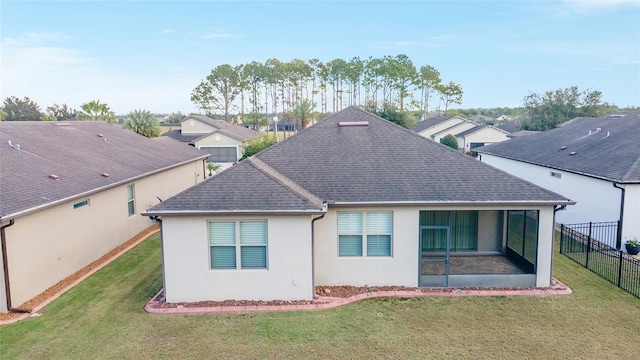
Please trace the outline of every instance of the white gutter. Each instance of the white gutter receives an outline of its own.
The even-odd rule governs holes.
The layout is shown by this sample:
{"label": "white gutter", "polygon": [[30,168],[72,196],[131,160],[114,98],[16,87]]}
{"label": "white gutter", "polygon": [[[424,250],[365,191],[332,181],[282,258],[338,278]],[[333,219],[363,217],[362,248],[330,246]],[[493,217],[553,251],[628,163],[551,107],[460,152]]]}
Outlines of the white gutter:
{"label": "white gutter", "polygon": [[214,210],[216,211],[208,210],[186,210],[146,211],[141,213],[142,216],[180,216],[203,215],[210,215],[239,214],[243,215],[250,214],[301,214],[321,214],[327,211],[319,208],[310,210]]}
{"label": "white gutter", "polygon": [[329,202],[330,205],[335,206],[357,206],[394,205],[453,205],[457,206],[464,205],[502,206],[511,205],[522,205],[526,206],[537,205],[573,205],[577,202],[570,200],[566,200],[562,201],[558,200],[539,201],[533,200],[529,201],[525,200],[510,200],[506,201],[380,201],[358,202]]}

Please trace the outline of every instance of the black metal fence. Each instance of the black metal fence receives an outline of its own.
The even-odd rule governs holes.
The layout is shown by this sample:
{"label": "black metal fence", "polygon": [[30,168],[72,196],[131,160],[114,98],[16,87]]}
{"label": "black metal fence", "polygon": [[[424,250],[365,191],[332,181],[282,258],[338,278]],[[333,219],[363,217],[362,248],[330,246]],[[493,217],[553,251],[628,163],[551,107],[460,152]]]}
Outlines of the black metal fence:
{"label": "black metal fence", "polygon": [[624,252],[609,245],[612,241],[611,234],[613,234],[613,245],[616,241],[618,222],[609,222],[607,223],[594,223],[561,225],[560,253],[566,256],[621,288],[635,296],[640,298],[640,261]]}

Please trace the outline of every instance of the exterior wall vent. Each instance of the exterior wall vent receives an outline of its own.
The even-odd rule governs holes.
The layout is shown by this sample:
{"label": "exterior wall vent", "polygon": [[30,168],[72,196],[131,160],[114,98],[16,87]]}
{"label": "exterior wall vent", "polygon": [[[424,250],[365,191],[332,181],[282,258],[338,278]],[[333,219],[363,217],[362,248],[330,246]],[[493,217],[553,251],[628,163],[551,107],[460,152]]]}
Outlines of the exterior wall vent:
{"label": "exterior wall vent", "polygon": [[59,178],[59,176],[54,174],[50,174],[48,177],[51,179],[56,180],[60,179]]}
{"label": "exterior wall vent", "polygon": [[341,127],[352,127],[369,126],[369,122],[367,121],[356,121],[348,122],[350,121],[345,121],[343,122],[339,122],[338,126]]}
{"label": "exterior wall vent", "polygon": [[553,177],[557,178],[561,178],[562,176],[562,174],[557,172],[551,171],[550,174]]}

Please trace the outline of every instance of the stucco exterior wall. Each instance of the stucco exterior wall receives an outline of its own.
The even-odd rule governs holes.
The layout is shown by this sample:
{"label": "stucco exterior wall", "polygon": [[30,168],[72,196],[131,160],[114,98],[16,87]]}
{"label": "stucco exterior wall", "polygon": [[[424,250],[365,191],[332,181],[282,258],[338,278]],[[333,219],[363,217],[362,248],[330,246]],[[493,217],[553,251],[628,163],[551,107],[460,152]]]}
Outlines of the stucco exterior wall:
{"label": "stucco exterior wall", "polygon": [[[165,295],[168,302],[219,301],[228,299],[247,300],[309,300],[313,297],[311,249],[311,215],[273,215],[271,216],[240,216],[192,217],[164,217],[162,223],[164,282]],[[212,220],[267,220],[267,269],[211,269],[208,233],[208,222]]]}
{"label": "stucco exterior wall", "polygon": [[236,147],[241,146],[242,142],[232,138],[220,133],[215,132],[207,136],[198,140],[194,144],[197,148],[208,147],[213,147],[222,146],[227,147],[234,146]]}
{"label": "stucco exterior wall", "polygon": [[181,133],[186,134],[192,133],[199,134],[209,133],[217,129],[194,119],[185,119],[181,124]]}
{"label": "stucco exterior wall", "polygon": [[625,239],[632,239],[635,235],[640,241],[640,184],[630,184],[624,185],[625,191],[625,205],[623,219],[623,228],[622,235],[623,245]]}
{"label": "stucco exterior wall", "polygon": [[[148,217],[142,217],[139,213],[158,203],[157,197],[165,199],[195,184],[203,179],[202,161],[196,161],[170,170],[88,196],[76,199],[17,218],[14,225],[5,229],[6,234],[12,305],[17,307],[118,246],[152,224]],[[128,216],[127,187],[130,183],[134,185],[136,215]],[[74,205],[88,199],[88,205],[74,209]],[[4,295],[4,278],[0,276],[1,288],[0,300]],[[6,311],[6,300],[0,303],[0,311]]]}
{"label": "stucco exterior wall", "polygon": [[503,141],[508,140],[507,134],[505,133],[490,127],[485,127],[472,134],[470,134],[463,138],[458,138],[460,145],[464,147],[465,151],[470,151],[470,143],[483,143],[486,145]]}
{"label": "stucco exterior wall", "polygon": [[[557,222],[566,224],[596,222],[615,221],[619,219],[620,208],[621,190],[614,188],[611,182],[588,177],[564,171],[552,169],[545,167],[502,158],[481,153],[481,161],[540,186],[562,195],[577,202],[572,206],[568,206],[566,210],[557,212],[556,217]],[[551,176],[551,172],[560,174],[560,178]]]}

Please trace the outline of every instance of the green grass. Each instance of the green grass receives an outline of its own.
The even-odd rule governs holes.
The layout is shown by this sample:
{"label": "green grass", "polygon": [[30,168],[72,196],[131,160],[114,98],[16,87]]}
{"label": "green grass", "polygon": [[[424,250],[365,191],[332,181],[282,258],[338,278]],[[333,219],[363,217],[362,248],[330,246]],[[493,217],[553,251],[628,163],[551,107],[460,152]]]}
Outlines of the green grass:
{"label": "green grass", "polygon": [[542,298],[515,297],[461,298],[370,299],[343,307],[328,310],[235,314],[165,315],[144,313],[143,306],[161,288],[161,271],[159,239],[157,233],[68,292],[44,309],[43,315],[14,324],[0,327],[0,359],[162,359],[191,358],[294,359],[449,358],[511,358],[546,359],[550,358],[629,359],[638,357],[637,337],[640,332],[640,301],[557,253],[555,257],[555,277],[574,289],[573,295]]}

